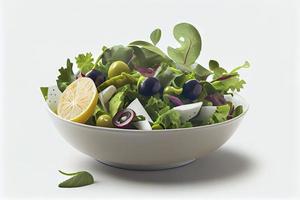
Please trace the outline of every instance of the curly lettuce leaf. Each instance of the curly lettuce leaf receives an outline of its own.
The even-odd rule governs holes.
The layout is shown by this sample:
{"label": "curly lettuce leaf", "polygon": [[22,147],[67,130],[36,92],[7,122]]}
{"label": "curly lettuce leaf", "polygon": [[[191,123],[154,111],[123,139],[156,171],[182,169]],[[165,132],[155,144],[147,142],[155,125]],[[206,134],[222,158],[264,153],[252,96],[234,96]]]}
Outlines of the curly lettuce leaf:
{"label": "curly lettuce leaf", "polygon": [[229,115],[230,109],[230,105],[226,104],[225,105],[219,106],[217,106],[217,108],[215,112],[210,119],[209,119],[207,123],[210,124],[219,123],[227,120],[227,116]]}
{"label": "curly lettuce leaf", "polygon": [[153,44],[156,45],[159,41],[161,37],[161,30],[158,28],[156,29],[151,33],[150,38]]}
{"label": "curly lettuce leaf", "polygon": [[198,31],[193,25],[186,23],[180,23],[175,26],[173,30],[173,34],[176,40],[180,43],[181,47],[177,48],[168,47],[167,52],[168,50],[168,55],[177,63],[181,65],[188,66],[194,64],[200,53],[201,49],[201,39],[200,35]]}
{"label": "curly lettuce leaf", "polygon": [[92,53],[87,53],[85,54],[79,54],[76,58],[75,56],[76,63],[81,73],[85,74],[91,70],[94,66],[93,60],[94,61]]}
{"label": "curly lettuce leaf", "polygon": [[174,129],[179,128],[190,127],[192,126],[191,122],[186,121],[182,121],[181,117],[178,111],[172,110],[172,109],[160,115],[154,123],[153,126],[160,126],[164,128],[165,129]]}
{"label": "curly lettuce leaf", "polygon": [[161,112],[162,110],[165,111],[169,110],[170,108],[166,103],[159,98],[156,98],[152,96],[153,97],[150,97],[145,106],[146,107],[144,107],[147,112],[154,121],[157,119],[162,112]]}
{"label": "curly lettuce leaf", "polygon": [[[210,68],[214,73],[213,80],[211,83],[214,87],[217,90],[223,93],[227,93],[230,89],[233,93],[235,91],[239,91],[244,87],[242,86],[246,83],[244,80],[240,79],[238,71],[239,70],[243,68],[249,68],[250,66],[249,62],[246,61],[244,64],[233,69],[232,71],[228,72],[224,69],[220,67],[219,68],[219,64],[215,65],[211,65],[212,61],[210,61]],[[217,63],[215,60],[213,63]]]}
{"label": "curly lettuce leaf", "polygon": [[69,84],[70,84],[75,80],[75,76],[72,69],[73,65],[73,63],[71,63],[70,59],[67,59],[66,68],[61,67],[59,70],[60,75],[58,76],[56,81],[57,83],[57,85],[60,91],[63,92]]}

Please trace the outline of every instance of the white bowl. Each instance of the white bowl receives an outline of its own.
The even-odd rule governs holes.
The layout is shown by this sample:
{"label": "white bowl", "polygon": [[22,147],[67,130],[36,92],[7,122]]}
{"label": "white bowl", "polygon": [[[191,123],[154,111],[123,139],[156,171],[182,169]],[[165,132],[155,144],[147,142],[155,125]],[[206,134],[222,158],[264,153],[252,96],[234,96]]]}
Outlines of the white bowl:
{"label": "white bowl", "polygon": [[235,95],[232,100],[237,105],[243,105],[245,111],[240,115],[230,120],[221,123],[210,125],[188,128],[160,130],[147,131],[135,130],[128,130],[111,128],[97,127],[73,122],[65,120],[59,117],[49,109],[48,110],[56,128],[66,141],[78,150],[103,163],[120,168],[144,170],[154,170],[171,168],[181,166],[190,163],[196,159],[206,155],[211,152],[216,150],[226,142],[230,138],[237,128],[248,110],[248,106],[245,100],[240,95]]}

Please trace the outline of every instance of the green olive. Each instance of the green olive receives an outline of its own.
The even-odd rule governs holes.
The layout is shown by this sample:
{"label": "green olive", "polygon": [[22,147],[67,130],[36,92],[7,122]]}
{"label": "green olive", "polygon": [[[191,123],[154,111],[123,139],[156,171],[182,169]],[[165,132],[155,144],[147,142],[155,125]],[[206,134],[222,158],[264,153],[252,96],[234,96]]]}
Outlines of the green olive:
{"label": "green olive", "polygon": [[173,95],[171,94],[180,95],[182,92],[182,88],[176,88],[171,86],[167,86],[167,88],[166,86],[163,93],[166,94],[168,94]]}
{"label": "green olive", "polygon": [[127,64],[122,61],[116,61],[112,63],[109,68],[108,73],[108,78],[111,78],[119,75],[123,72],[129,73],[130,71],[130,70]]}
{"label": "green olive", "polygon": [[112,127],[110,128],[114,127],[112,123],[112,119],[111,116],[107,115],[108,114],[104,114],[100,116],[99,116],[96,122],[97,127],[98,126],[105,127]]}

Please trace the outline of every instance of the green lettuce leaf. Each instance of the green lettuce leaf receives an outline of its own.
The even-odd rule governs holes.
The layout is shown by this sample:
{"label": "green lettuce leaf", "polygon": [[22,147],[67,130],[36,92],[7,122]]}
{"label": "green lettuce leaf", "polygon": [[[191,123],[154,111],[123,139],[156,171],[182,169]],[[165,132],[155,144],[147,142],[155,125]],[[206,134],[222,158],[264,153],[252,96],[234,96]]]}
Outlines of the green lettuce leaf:
{"label": "green lettuce leaf", "polygon": [[219,106],[217,106],[217,108],[215,112],[212,116],[207,123],[210,124],[212,124],[222,122],[227,120],[227,116],[229,115],[230,109],[230,105],[226,104],[225,105]]}
{"label": "green lettuce leaf", "polygon": [[156,98],[152,96],[153,97],[150,97],[145,106],[146,107],[144,107],[147,112],[151,118],[152,119],[155,121],[159,116],[160,115],[162,110],[165,111],[169,110],[170,108],[166,103],[159,98]]}
{"label": "green lettuce leaf", "polygon": [[194,64],[200,53],[201,49],[201,39],[200,35],[198,31],[193,25],[186,23],[180,23],[175,26],[173,30],[173,34],[176,40],[180,43],[181,47],[177,48],[168,47],[168,55],[177,63],[181,65],[188,66]]}
{"label": "green lettuce leaf", "polygon": [[127,85],[122,86],[124,87],[119,88],[117,93],[113,96],[109,102],[109,110],[110,114],[112,117],[119,111],[124,108],[128,106],[130,102],[132,102],[138,95],[137,90],[135,87],[135,86],[129,84]]}
{"label": "green lettuce leaf", "polygon": [[211,71],[205,68],[199,64],[196,64],[194,67],[194,71],[196,79],[200,81],[205,81],[209,75],[213,74],[212,73]]}
{"label": "green lettuce leaf", "polygon": [[150,38],[153,44],[156,45],[159,41],[161,37],[161,30],[158,28],[156,29],[151,33]]}
{"label": "green lettuce leaf", "polygon": [[47,96],[48,94],[48,87],[40,87],[40,89],[45,100],[49,99],[48,98]]}
{"label": "green lettuce leaf", "polygon": [[80,54],[76,57],[75,57],[77,65],[81,73],[85,74],[91,70],[94,66],[93,60],[94,61],[92,53],[87,53],[85,54]]}
{"label": "green lettuce leaf", "polygon": [[118,92],[113,96],[109,102],[109,111],[111,116],[113,116],[119,111],[120,111],[124,104],[125,92],[126,91],[122,91]]}
{"label": "green lettuce leaf", "polygon": [[56,81],[57,83],[57,85],[60,91],[63,92],[69,84],[70,84],[75,80],[75,76],[72,69],[73,65],[74,64],[70,62],[70,59],[67,59],[66,68],[61,67],[59,70],[60,75],[58,77]]}
{"label": "green lettuce leaf", "polygon": [[164,128],[165,129],[172,129],[181,128],[192,127],[192,126],[191,122],[186,121],[182,121],[181,117],[178,111],[172,110],[173,109],[166,111],[167,112],[161,114],[154,123],[153,126],[160,126]]}
{"label": "green lettuce leaf", "polygon": [[249,62],[246,61],[244,64],[235,68],[230,72],[228,72],[224,69],[220,67],[219,68],[219,64],[212,67],[211,62],[210,60],[210,68],[214,73],[213,80],[211,83],[214,87],[217,90],[223,93],[227,93],[230,89],[233,93],[235,91],[239,91],[244,87],[242,86],[246,83],[244,80],[240,79],[238,71],[239,70],[243,68],[249,68],[250,66]]}
{"label": "green lettuce leaf", "polygon": [[170,64],[163,63],[157,70],[155,76],[160,82],[161,86],[164,87],[169,86],[175,79],[175,78],[180,76],[184,73],[183,72],[169,65]]}

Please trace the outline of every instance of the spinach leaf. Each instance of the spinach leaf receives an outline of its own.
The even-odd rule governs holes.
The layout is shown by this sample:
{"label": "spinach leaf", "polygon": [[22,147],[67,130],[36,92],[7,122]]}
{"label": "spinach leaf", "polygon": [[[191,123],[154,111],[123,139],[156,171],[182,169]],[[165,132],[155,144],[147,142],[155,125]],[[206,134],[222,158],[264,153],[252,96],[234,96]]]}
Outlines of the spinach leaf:
{"label": "spinach leaf", "polygon": [[156,45],[159,41],[161,37],[161,31],[158,27],[158,29],[156,29],[151,33],[150,38],[153,44]]}
{"label": "spinach leaf", "polygon": [[132,48],[123,46],[124,45],[117,45],[110,48],[104,48],[104,51],[102,57],[102,63],[107,66],[108,66],[115,61],[122,61],[128,64],[133,56],[133,52]]}
{"label": "spinach leaf", "polygon": [[67,59],[66,68],[62,67],[59,69],[60,75],[58,77],[56,81],[57,83],[57,85],[60,91],[63,92],[69,84],[70,84],[75,80],[75,76],[72,69],[73,65],[73,63],[71,63],[70,59]]}
{"label": "spinach leaf", "polygon": [[145,41],[133,41],[135,42],[131,42],[128,46],[132,47],[134,46],[146,49],[168,60],[169,60],[169,59],[162,50],[161,50],[157,47],[152,44]]}
{"label": "spinach leaf", "polygon": [[176,40],[180,43],[181,47],[177,48],[168,47],[168,55],[177,63],[181,65],[187,66],[191,65],[195,62],[199,55],[201,50],[201,38],[199,33],[196,28],[192,25],[187,23],[180,23],[175,26],[173,30],[173,34]]}
{"label": "spinach leaf", "polygon": [[130,47],[134,50],[134,56],[130,64],[132,64],[135,68],[142,67],[151,67],[155,68],[157,65],[158,64],[166,60],[160,55],[146,49],[135,46]]}
{"label": "spinach leaf", "polygon": [[67,176],[74,176],[64,181],[58,185],[58,186],[62,188],[66,188],[79,187],[89,185],[94,183],[94,179],[92,175],[88,172],[86,171],[82,171],[74,173],[66,173],[60,170],[59,171],[60,173]]}

